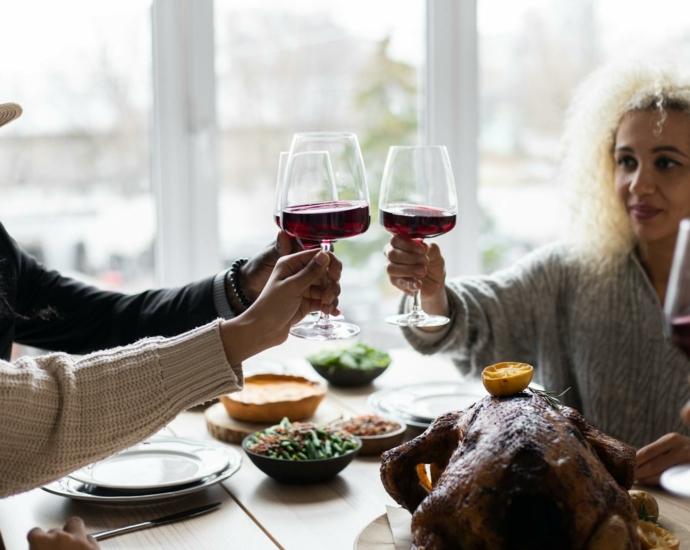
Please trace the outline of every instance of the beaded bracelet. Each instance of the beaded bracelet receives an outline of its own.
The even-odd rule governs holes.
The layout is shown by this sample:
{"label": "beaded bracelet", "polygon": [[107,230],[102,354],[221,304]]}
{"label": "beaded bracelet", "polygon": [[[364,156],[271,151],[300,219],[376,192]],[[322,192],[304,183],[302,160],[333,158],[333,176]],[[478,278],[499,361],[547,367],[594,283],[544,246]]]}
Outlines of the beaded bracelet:
{"label": "beaded bracelet", "polygon": [[243,258],[235,261],[231,266],[229,276],[232,289],[241,305],[248,309],[253,304],[244,294],[239,283],[238,274],[240,268],[249,262],[247,258]]}

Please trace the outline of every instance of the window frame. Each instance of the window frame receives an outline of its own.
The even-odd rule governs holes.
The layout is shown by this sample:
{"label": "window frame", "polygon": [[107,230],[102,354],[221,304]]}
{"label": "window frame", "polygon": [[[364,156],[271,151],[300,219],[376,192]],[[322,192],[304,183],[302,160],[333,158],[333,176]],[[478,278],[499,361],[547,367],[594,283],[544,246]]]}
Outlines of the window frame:
{"label": "window frame", "polygon": [[152,155],[152,179],[157,211],[157,233],[155,250],[156,282],[162,286],[175,286],[216,273],[220,269],[218,223],[218,191],[216,109],[213,20],[213,0],[154,0],[151,7],[152,21],[154,102],[153,106]]}
{"label": "window frame", "polygon": [[455,230],[437,240],[446,260],[447,270],[452,276],[476,274],[481,272],[478,246],[479,226],[479,210],[477,197],[478,163],[478,60],[477,0],[427,0],[427,46],[426,81],[423,87],[426,111],[422,117],[425,123],[424,132],[425,143],[443,145],[447,148],[455,179],[458,204],[458,220]]}

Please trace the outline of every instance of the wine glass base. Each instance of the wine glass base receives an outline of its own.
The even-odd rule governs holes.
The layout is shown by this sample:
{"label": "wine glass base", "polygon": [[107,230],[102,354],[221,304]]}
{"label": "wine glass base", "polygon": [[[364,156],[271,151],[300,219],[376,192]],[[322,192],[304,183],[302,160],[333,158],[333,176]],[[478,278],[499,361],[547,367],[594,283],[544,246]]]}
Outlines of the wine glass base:
{"label": "wine glass base", "polygon": [[414,327],[433,327],[442,326],[447,324],[451,321],[448,317],[437,315],[429,315],[427,314],[419,315],[401,314],[399,315],[390,316],[385,319],[387,323],[399,326]]}
{"label": "wine glass base", "polygon": [[330,327],[326,329],[318,327],[316,323],[300,323],[291,327],[290,334],[297,337],[305,339],[326,341],[344,339],[352,337],[356,335],[360,332],[360,328],[356,325],[350,323],[338,322],[332,322]]}
{"label": "wine glass base", "polygon": [[[298,324],[308,324],[306,323],[312,324],[316,322],[319,318],[319,312],[311,312],[304,317]],[[344,320],[344,315],[329,315],[330,321],[340,321]]]}

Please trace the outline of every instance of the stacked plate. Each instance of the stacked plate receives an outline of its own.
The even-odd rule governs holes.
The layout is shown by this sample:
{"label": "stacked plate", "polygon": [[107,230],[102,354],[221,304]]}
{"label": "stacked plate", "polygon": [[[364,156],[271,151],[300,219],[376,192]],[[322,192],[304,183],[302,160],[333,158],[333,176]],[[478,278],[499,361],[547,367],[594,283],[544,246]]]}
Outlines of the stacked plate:
{"label": "stacked plate", "polygon": [[239,452],[227,446],[213,442],[203,442],[170,437],[155,437],[105,459],[85,467],[42,488],[49,492],[74,499],[107,503],[125,503],[161,500],[184,495],[198,491],[228,478],[240,468],[242,459]]}
{"label": "stacked plate", "polygon": [[685,464],[672,467],[663,472],[660,478],[660,485],[669,492],[677,496],[685,498],[690,498],[690,465]]}
{"label": "stacked plate", "polygon": [[474,383],[446,382],[427,382],[429,383],[412,384],[378,391],[370,395],[367,402],[369,407],[377,413],[399,418],[410,426],[425,429],[440,415],[446,412],[464,409],[488,394],[480,382]]}
{"label": "stacked plate", "polygon": [[[370,409],[377,413],[399,418],[408,425],[425,430],[438,416],[447,412],[465,409],[488,394],[480,380],[468,382],[444,381],[413,384],[378,391],[370,395],[367,402]],[[531,386],[540,389],[544,389],[534,382]]]}

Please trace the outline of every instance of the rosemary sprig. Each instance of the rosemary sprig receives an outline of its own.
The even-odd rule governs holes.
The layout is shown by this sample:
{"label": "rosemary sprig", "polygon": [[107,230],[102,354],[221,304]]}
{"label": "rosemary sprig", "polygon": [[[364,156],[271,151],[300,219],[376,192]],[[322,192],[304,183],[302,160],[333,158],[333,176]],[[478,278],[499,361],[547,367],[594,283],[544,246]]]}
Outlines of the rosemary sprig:
{"label": "rosemary sprig", "polygon": [[649,513],[644,503],[641,503],[638,513],[638,517],[640,520],[647,521],[655,523]]}
{"label": "rosemary sprig", "polygon": [[532,392],[536,394],[545,399],[550,406],[556,411],[560,411],[561,405],[559,398],[563,396],[563,395],[572,388],[569,387],[558,395],[557,396],[555,391],[540,390],[533,388],[529,388]]}

